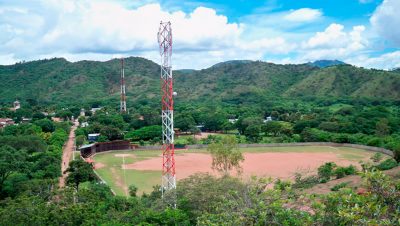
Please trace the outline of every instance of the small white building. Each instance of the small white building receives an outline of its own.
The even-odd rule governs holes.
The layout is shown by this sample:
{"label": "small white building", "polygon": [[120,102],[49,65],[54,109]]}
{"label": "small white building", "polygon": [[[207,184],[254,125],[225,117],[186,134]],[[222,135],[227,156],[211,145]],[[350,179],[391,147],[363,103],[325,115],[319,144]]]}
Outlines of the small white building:
{"label": "small white building", "polygon": [[272,121],[273,121],[271,116],[268,116],[268,118],[267,116],[263,122],[266,123]]}
{"label": "small white building", "polygon": [[229,122],[233,124],[237,122],[239,120],[237,119],[228,119]]}
{"label": "small white building", "polygon": [[82,108],[80,111],[80,115],[81,117],[85,117],[85,109]]}
{"label": "small white building", "polygon": [[100,133],[95,133],[91,134],[88,134],[88,140],[89,142],[93,142],[97,141],[100,135]]}
{"label": "small white building", "polygon": [[91,114],[95,114],[95,112],[102,109],[102,107],[98,107],[100,108],[92,108],[90,111],[93,113]]}
{"label": "small white building", "polygon": [[13,105],[14,105],[14,109],[16,110],[21,108],[20,103],[18,100],[16,100]]}

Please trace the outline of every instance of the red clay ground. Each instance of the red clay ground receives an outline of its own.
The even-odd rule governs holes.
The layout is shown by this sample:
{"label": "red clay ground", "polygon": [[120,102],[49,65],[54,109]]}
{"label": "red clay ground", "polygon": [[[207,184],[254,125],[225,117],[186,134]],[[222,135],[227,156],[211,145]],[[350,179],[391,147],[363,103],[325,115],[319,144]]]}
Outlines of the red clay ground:
{"label": "red clay ground", "polygon": [[[243,169],[243,177],[255,176],[265,176],[274,178],[291,179],[296,172],[306,173],[315,171],[319,166],[326,162],[334,162],[339,165],[347,166],[351,164],[358,165],[356,161],[343,160],[333,153],[273,153],[244,153],[245,160],[242,165]],[[175,156],[176,163],[177,179],[182,179],[187,177],[196,173],[207,173],[216,174],[216,172],[211,169],[212,158],[209,154],[195,153],[185,153],[185,154]],[[160,164],[162,161],[161,156],[131,164],[127,164],[122,167],[126,169],[145,170],[160,170]]]}
{"label": "red clay ground", "polygon": [[66,172],[64,175],[64,172],[68,169],[69,165],[69,163],[73,154],[75,147],[74,148],[75,140],[75,131],[77,127],[79,124],[80,123],[76,120],[70,130],[69,138],[68,139],[64,145],[63,150],[62,160],[61,167],[61,175],[62,175],[59,179],[59,187],[61,188],[65,187],[65,182],[68,175]]}

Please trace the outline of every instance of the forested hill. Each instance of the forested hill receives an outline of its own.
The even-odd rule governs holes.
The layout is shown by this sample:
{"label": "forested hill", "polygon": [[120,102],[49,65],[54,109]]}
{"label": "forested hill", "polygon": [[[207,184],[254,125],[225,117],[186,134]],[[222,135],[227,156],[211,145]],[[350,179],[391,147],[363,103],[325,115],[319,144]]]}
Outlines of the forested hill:
{"label": "forested hill", "polygon": [[[345,97],[396,100],[400,100],[400,72],[363,69],[348,65],[340,65],[323,68],[319,68],[308,64],[296,65],[280,65],[257,61],[230,61],[217,64],[207,69],[201,70],[180,70],[174,72],[175,84],[175,89],[178,93],[178,99],[184,101],[221,101],[236,104],[246,101],[254,102],[273,97],[281,96],[291,98],[296,98],[312,96],[317,97]],[[16,99],[24,100],[33,99],[42,103],[84,103],[102,100],[100,101],[118,100],[119,90],[120,62],[116,59],[104,62],[90,61],[69,62],[61,58],[36,61],[6,66],[0,66],[0,102],[8,103]],[[160,91],[159,66],[154,62],[138,57],[125,58],[125,70],[128,98],[132,102],[159,102]]]}

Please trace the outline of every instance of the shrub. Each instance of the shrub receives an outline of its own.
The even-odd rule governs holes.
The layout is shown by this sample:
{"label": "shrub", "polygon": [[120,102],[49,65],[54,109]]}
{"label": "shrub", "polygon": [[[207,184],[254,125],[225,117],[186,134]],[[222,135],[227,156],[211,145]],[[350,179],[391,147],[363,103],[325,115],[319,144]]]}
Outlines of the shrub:
{"label": "shrub", "polygon": [[346,187],[349,183],[350,182],[344,182],[340,183],[336,185],[331,188],[331,191],[338,191],[342,188]]}
{"label": "shrub", "polygon": [[129,195],[132,197],[136,197],[137,196],[137,192],[138,188],[134,185],[130,185],[129,188]]}
{"label": "shrub", "polygon": [[398,144],[393,151],[395,161],[396,160],[399,164],[400,162],[400,144]]}
{"label": "shrub", "polygon": [[274,185],[274,189],[279,189],[277,190],[284,191],[290,189],[291,185],[291,182],[290,181],[286,181],[278,179],[275,183]]}
{"label": "shrub", "polygon": [[395,161],[397,160],[392,159],[388,159],[382,162],[378,165],[376,167],[377,169],[382,170],[388,170],[393,168],[397,166],[399,164]]}
{"label": "shrub", "polygon": [[329,181],[331,176],[333,175],[333,171],[336,166],[336,164],[332,162],[328,162],[318,168],[318,176],[320,180],[325,179],[327,181]]}
{"label": "shrub", "polygon": [[380,162],[382,160],[383,156],[380,152],[378,152],[374,154],[371,158],[372,161],[376,163]]}
{"label": "shrub", "polygon": [[348,175],[353,175],[355,174],[357,170],[356,169],[353,165],[351,165],[347,167],[339,167],[334,171],[334,175],[335,175],[337,179],[341,178]]}
{"label": "shrub", "polygon": [[320,179],[316,176],[310,176],[302,178],[302,176],[300,173],[296,173],[295,176],[295,184],[293,184],[292,188],[308,188],[312,187],[320,182]]}

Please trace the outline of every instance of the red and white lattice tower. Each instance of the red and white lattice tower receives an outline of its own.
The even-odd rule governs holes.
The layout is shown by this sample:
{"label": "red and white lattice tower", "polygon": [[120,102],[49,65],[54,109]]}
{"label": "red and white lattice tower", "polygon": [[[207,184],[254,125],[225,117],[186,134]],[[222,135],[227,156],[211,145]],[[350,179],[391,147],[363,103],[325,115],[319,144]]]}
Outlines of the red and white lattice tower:
{"label": "red and white lattice tower", "polygon": [[176,188],[175,166],[174,153],[174,141],[173,106],[173,82],[171,62],[172,48],[172,37],[171,22],[161,22],[158,34],[158,41],[160,49],[161,61],[161,74],[162,108],[162,123],[163,151],[162,174],[162,194],[167,191]]}
{"label": "red and white lattice tower", "polygon": [[126,102],[126,90],[125,83],[124,66],[124,58],[121,58],[121,91],[120,109],[121,114],[122,113],[125,113],[127,111]]}

